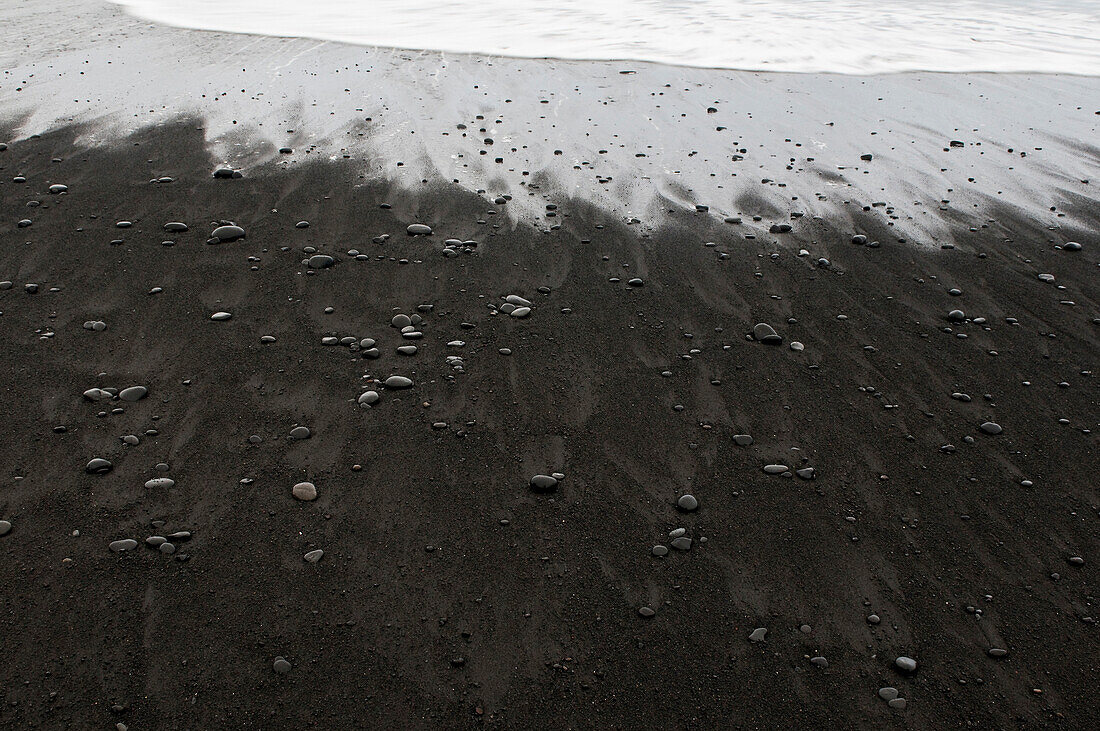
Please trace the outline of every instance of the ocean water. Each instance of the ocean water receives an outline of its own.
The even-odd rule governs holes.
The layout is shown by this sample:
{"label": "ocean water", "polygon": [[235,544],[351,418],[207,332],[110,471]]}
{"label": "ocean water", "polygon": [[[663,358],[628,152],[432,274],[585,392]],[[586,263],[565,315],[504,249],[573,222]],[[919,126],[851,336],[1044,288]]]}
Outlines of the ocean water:
{"label": "ocean water", "polygon": [[1100,75],[1100,0],[751,0],[111,0],[143,19],[189,28],[330,40],[384,47],[519,57],[648,61],[687,66],[803,72],[882,73],[915,70],[937,71],[1048,72]]}

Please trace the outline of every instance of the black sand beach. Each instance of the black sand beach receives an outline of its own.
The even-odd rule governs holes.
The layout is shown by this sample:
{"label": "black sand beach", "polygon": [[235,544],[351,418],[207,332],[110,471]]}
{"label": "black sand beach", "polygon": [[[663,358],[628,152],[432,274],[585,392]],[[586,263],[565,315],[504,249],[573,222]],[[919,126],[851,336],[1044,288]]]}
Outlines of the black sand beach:
{"label": "black sand beach", "polygon": [[[798,76],[624,65],[463,58],[155,28],[88,3],[23,3],[0,11],[24,33],[0,85],[0,350],[5,408],[0,475],[0,597],[0,725],[12,728],[793,728],[1091,728],[1100,658],[1095,587],[1100,558],[1097,357],[1100,353],[1098,79],[994,75]],[[245,238],[210,244],[212,230],[232,222]],[[553,490],[533,489],[532,476],[562,474]],[[295,499],[299,482],[314,484],[316,500]],[[783,342],[766,344],[757,323],[771,325]],[[71,42],[41,30],[66,24]]]}

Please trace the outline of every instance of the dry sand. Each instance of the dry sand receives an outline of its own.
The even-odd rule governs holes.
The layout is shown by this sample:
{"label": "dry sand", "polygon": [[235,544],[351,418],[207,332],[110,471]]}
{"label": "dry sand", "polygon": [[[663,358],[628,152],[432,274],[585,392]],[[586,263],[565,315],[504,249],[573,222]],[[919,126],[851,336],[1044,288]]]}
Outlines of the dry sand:
{"label": "dry sand", "polygon": [[[87,3],[23,2],[1,11],[18,26],[26,52],[3,79],[0,190],[0,353],[6,402],[0,472],[0,631],[0,725],[16,728],[375,728],[1090,727],[1096,714],[1098,533],[1097,356],[1100,352],[1100,151],[1096,146],[1098,80],[1089,78],[914,75],[863,78],[791,76],[646,67],[434,56],[153,28]],[[147,386],[145,399],[89,401],[86,389]],[[420,315],[422,339],[406,340],[389,322],[397,314]],[[226,220],[244,227],[245,239],[208,245],[211,231]],[[651,555],[679,527],[693,540],[690,550]],[[375,338],[380,358],[322,338]],[[174,555],[145,547],[146,538],[180,532]],[[525,319],[499,310],[508,294],[532,301]],[[747,337],[763,321],[785,339],[773,347]],[[549,88],[564,97],[556,119],[538,119]],[[564,473],[554,492],[532,491],[531,476]],[[479,74],[508,94],[469,96]],[[907,708],[890,708],[878,690],[895,687]],[[295,500],[293,485],[313,482],[317,499]],[[216,180],[211,172],[229,162],[244,177]],[[381,386],[394,373],[413,379],[409,390]],[[319,252],[335,265],[311,271],[303,262]],[[105,475],[85,472],[93,457],[113,463]],[[695,512],[676,509],[684,493],[699,499]],[[431,225],[432,236],[408,236],[410,223]],[[367,389],[381,394],[370,409],[356,403]],[[919,663],[913,674],[894,665],[902,655]],[[108,544],[125,538],[140,546],[117,553]],[[120,88],[141,74],[158,82]]]}

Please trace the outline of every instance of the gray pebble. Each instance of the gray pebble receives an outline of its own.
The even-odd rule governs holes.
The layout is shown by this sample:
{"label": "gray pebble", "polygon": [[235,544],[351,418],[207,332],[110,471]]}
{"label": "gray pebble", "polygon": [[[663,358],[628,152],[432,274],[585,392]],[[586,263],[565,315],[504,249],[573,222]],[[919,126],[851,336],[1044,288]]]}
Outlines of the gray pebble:
{"label": "gray pebble", "polygon": [[520,318],[524,318],[530,315],[532,309],[529,307],[517,307],[509,313],[511,317]]}
{"label": "gray pebble", "polygon": [[413,380],[403,376],[394,375],[387,378],[384,383],[386,388],[395,389],[403,389],[413,387]]}
{"label": "gray pebble", "polygon": [[323,269],[328,268],[334,265],[335,259],[331,256],[321,254],[317,254],[310,257],[307,262],[307,266],[311,269]]}
{"label": "gray pebble", "polygon": [[430,235],[432,234],[432,230],[428,225],[416,223],[418,224],[412,224],[407,227],[407,231],[408,235],[413,236]]}
{"label": "gray pebble", "polygon": [[210,319],[214,321],[224,321],[228,320],[232,318],[232,314],[228,312],[220,311],[213,314]]}
{"label": "gray pebble", "polygon": [[677,537],[672,539],[670,543],[671,547],[680,551],[690,551],[693,542],[691,538],[683,535]]}
{"label": "gray pebble", "polygon": [[535,492],[546,493],[555,491],[559,482],[558,478],[548,475],[535,475],[530,480],[530,486]]}
{"label": "gray pebble", "polygon": [[148,393],[148,388],[139,385],[126,388],[119,392],[118,396],[122,401],[135,402],[145,397]]}
{"label": "gray pebble", "polygon": [[132,550],[138,546],[137,540],[131,539],[122,539],[111,542],[109,545],[109,549],[115,552],[120,552]]}
{"label": "gray pebble", "polygon": [[0,536],[4,536],[11,532],[12,526],[11,522],[6,520],[0,520]]}
{"label": "gray pebble", "polygon": [[665,546],[659,544],[652,547],[651,551],[652,555],[659,557],[665,556],[669,553],[669,549]]}
{"label": "gray pebble", "polygon": [[174,479],[163,477],[158,478],[153,478],[145,482],[144,486],[148,489],[165,489],[173,487],[175,483]]}
{"label": "gray pebble", "polygon": [[210,238],[215,239],[220,242],[227,242],[236,240],[245,237],[245,232],[243,228],[235,225],[224,225],[217,228],[211,233]]}
{"label": "gray pebble", "polygon": [[879,697],[888,702],[893,700],[899,696],[899,691],[893,687],[883,687],[878,690]]}
{"label": "gray pebble", "polygon": [[301,482],[294,485],[292,489],[292,495],[299,500],[306,501],[311,501],[316,499],[318,494],[315,485],[310,482]]}
{"label": "gray pebble", "polygon": [[272,665],[274,671],[279,674],[288,674],[292,668],[291,664],[283,657],[276,657]]}
{"label": "gray pebble", "polygon": [[308,552],[303,557],[306,562],[312,563],[316,563],[320,561],[324,554],[324,551],[320,549],[316,549]]}
{"label": "gray pebble", "polygon": [[788,471],[789,468],[785,465],[777,464],[768,464],[770,465],[765,465],[763,469],[765,473],[770,475],[781,474]]}
{"label": "gray pebble", "polygon": [[767,632],[767,628],[756,628],[751,632],[749,636],[749,640],[755,643],[764,641]]}
{"label": "gray pebble", "polygon": [[677,506],[680,510],[689,512],[694,511],[698,508],[698,500],[692,495],[686,494],[677,499]]}
{"label": "gray pebble", "polygon": [[311,432],[306,426],[299,426],[292,429],[289,434],[290,439],[299,440],[309,439],[311,436]]}
{"label": "gray pebble", "polygon": [[917,668],[917,662],[912,658],[905,656],[901,656],[895,659],[895,664],[898,669],[904,672],[909,673],[915,672]]}
{"label": "gray pebble", "polygon": [[907,707],[907,702],[905,698],[898,697],[888,701],[888,707],[899,710],[903,710]]}
{"label": "gray pebble", "polygon": [[358,399],[358,404],[362,406],[367,406],[375,404],[380,400],[380,396],[377,391],[370,390],[363,393]]}
{"label": "gray pebble", "polygon": [[733,435],[733,441],[736,445],[741,446],[751,446],[754,442],[753,437],[749,435],[745,434]]}
{"label": "gray pebble", "polygon": [[753,329],[753,336],[754,340],[767,344],[771,344],[775,345],[782,343],[782,337],[778,335],[772,326],[766,323],[757,323]]}
{"label": "gray pebble", "polygon": [[108,472],[113,468],[113,464],[108,460],[100,458],[93,458],[86,466],[86,472],[93,474],[104,474]]}
{"label": "gray pebble", "polygon": [[980,426],[981,431],[990,435],[997,435],[1002,433],[1003,429],[999,424],[992,422],[983,422]]}

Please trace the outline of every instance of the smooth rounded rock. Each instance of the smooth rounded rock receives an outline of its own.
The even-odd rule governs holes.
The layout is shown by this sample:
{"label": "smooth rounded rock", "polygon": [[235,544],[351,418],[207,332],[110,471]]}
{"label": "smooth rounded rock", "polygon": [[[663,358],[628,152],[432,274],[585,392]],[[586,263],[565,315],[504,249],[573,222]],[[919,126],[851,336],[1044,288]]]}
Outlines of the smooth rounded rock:
{"label": "smooth rounded rock", "polygon": [[0,520],[0,536],[4,536],[11,532],[12,526],[11,522],[6,520]]}
{"label": "smooth rounded rock", "polygon": [[111,542],[109,545],[110,550],[117,552],[129,551],[137,548],[138,542],[133,539],[122,539]]}
{"label": "smooth rounded rock", "polygon": [[385,388],[396,389],[406,389],[413,386],[413,381],[405,376],[394,375],[387,378],[384,382]]}
{"label": "smooth rounded rock", "polygon": [[296,440],[300,440],[309,439],[311,436],[311,432],[308,427],[303,426],[299,426],[292,429],[289,434],[290,438]]}
{"label": "smooth rounded rock", "polygon": [[535,492],[546,493],[555,491],[560,481],[551,475],[534,475],[530,480],[530,486]]}
{"label": "smooth rounded rock", "polygon": [[118,396],[120,400],[131,402],[137,401],[145,397],[148,393],[148,389],[144,386],[139,385],[126,388],[119,392]]}
{"label": "smooth rounded rock", "polygon": [[292,495],[297,499],[303,501],[312,501],[316,499],[318,495],[316,487],[312,482],[301,482],[294,485],[292,489]]}
{"label": "smooth rounded rock", "polygon": [[213,230],[210,236],[211,239],[216,239],[221,242],[229,242],[246,237],[244,229],[235,225],[223,225]]}
{"label": "smooth rounded rock", "polygon": [[757,323],[753,329],[753,339],[764,344],[776,345],[782,343],[782,337],[775,331],[773,327],[766,323]]}
{"label": "smooth rounded rock", "polygon": [[101,458],[94,458],[86,464],[86,472],[93,474],[104,474],[108,472],[113,468],[113,464],[109,461]]}
{"label": "smooth rounded rock", "polygon": [[210,319],[214,321],[226,321],[232,318],[232,314],[224,311],[220,311],[213,314]]}
{"label": "smooth rounded rock", "polygon": [[895,661],[895,666],[900,670],[906,673],[912,673],[916,671],[917,667],[917,662],[912,658],[905,656],[899,656]]}
{"label": "smooth rounded rock", "polygon": [[406,230],[409,236],[426,236],[432,234],[432,229],[428,225],[416,223],[408,226]]}
{"label": "smooth rounded rock", "polygon": [[275,658],[272,665],[273,671],[279,674],[286,674],[290,672],[293,666],[283,657],[280,656]]}
{"label": "smooth rounded rock", "polygon": [[695,511],[699,505],[698,500],[692,495],[686,494],[677,499],[677,507],[681,510],[687,512]]}
{"label": "smooth rounded rock", "polygon": [[1003,428],[998,424],[994,422],[984,422],[979,427],[982,432],[991,435],[997,435],[1003,433]]}
{"label": "smooth rounded rock", "polygon": [[331,256],[320,254],[312,255],[308,260],[307,265],[310,269],[323,269],[328,268],[334,265],[335,259]]}
{"label": "smooth rounded rock", "polygon": [[358,399],[358,404],[361,406],[369,406],[378,403],[380,399],[380,396],[378,392],[373,390],[369,390],[360,395]]}
{"label": "smooth rounded rock", "polygon": [[324,554],[324,551],[320,549],[309,551],[303,557],[306,562],[312,563],[316,563],[320,561]]}
{"label": "smooth rounded rock", "polygon": [[150,489],[165,489],[173,487],[175,483],[174,479],[163,477],[153,478],[144,483],[145,488]]}
{"label": "smooth rounded rock", "polygon": [[749,636],[749,640],[755,643],[764,641],[767,633],[767,628],[756,628],[751,632]]}

